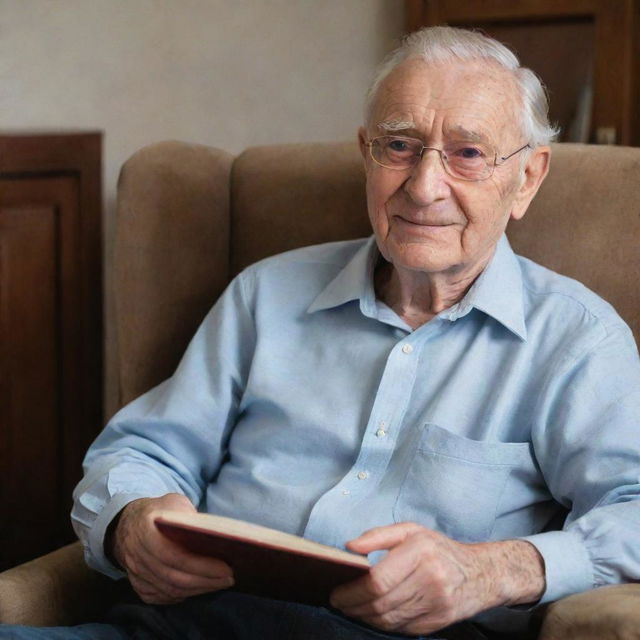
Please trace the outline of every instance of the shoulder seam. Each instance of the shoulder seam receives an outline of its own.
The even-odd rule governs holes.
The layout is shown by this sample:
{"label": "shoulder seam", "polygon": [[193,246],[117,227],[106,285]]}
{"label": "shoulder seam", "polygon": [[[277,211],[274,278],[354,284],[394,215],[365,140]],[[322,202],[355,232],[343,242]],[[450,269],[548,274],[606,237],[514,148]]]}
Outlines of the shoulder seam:
{"label": "shoulder seam", "polygon": [[611,305],[605,300],[577,281],[576,282],[612,310],[611,317],[616,322],[608,323],[596,312],[582,301],[569,293],[554,289],[541,291],[531,287],[523,280],[523,286],[530,294],[538,296],[558,296],[571,301],[578,305],[591,318],[593,318],[602,329],[606,335],[610,335],[613,331],[618,330],[627,325],[626,324]]}

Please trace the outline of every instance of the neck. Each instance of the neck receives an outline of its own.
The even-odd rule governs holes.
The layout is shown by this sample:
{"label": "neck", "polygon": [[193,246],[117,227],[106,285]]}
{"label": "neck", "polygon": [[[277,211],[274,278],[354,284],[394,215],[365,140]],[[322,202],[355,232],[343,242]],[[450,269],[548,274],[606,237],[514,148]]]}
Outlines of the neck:
{"label": "neck", "polygon": [[454,305],[462,299],[473,283],[484,269],[489,260],[484,262],[471,271],[456,274],[442,273],[430,273],[398,268],[381,258],[376,268],[374,277],[376,297],[397,313],[413,330],[429,321],[439,313]]}

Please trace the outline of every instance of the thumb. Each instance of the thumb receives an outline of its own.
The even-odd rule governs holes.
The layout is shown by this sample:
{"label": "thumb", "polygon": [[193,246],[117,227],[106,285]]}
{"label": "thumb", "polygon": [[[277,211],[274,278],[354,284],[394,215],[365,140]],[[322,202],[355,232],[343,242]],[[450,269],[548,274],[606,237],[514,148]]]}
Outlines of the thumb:
{"label": "thumb", "polygon": [[351,550],[358,553],[365,554],[378,550],[387,550],[392,548],[403,542],[405,539],[422,528],[420,525],[409,522],[373,528],[365,532],[357,538],[348,542],[346,546]]}
{"label": "thumb", "polygon": [[174,493],[163,495],[155,506],[159,509],[164,509],[185,512],[196,512],[197,510],[188,497],[182,494]]}

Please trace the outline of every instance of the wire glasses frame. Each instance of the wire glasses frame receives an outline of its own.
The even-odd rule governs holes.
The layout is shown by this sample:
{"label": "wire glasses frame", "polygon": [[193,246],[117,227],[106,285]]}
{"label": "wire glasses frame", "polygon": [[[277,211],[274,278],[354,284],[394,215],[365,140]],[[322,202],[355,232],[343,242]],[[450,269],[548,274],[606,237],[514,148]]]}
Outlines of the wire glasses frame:
{"label": "wire glasses frame", "polygon": [[[443,149],[425,146],[420,139],[406,137],[385,135],[374,138],[364,144],[369,147],[371,158],[379,165],[392,170],[404,170],[414,167],[422,158],[425,150],[437,151],[444,169],[451,176],[458,179],[469,181],[479,181],[487,179],[493,174],[495,168],[525,149],[531,148],[529,142],[506,156],[498,156],[497,151],[485,146],[470,142],[456,142],[445,145]],[[395,143],[395,148],[391,147]]]}

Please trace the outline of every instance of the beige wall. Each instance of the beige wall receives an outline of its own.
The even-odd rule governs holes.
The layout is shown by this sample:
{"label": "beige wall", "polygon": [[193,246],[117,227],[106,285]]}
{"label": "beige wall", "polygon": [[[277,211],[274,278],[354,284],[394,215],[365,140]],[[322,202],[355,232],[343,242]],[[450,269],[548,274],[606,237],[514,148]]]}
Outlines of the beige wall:
{"label": "beige wall", "polygon": [[[353,138],[360,119],[362,96],[376,64],[396,43],[403,27],[403,0],[0,0],[0,129],[33,128],[97,128],[104,132],[105,250],[106,280],[108,288],[115,185],[120,164],[135,150],[148,143],[168,138],[207,143],[235,153],[250,145],[278,142],[325,141]],[[112,342],[111,324],[106,321],[108,386],[112,385],[109,347]]]}

